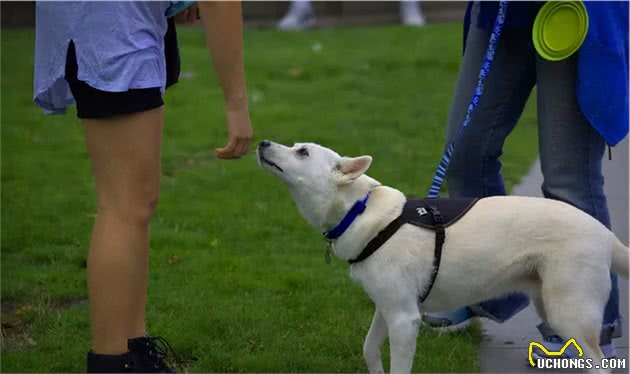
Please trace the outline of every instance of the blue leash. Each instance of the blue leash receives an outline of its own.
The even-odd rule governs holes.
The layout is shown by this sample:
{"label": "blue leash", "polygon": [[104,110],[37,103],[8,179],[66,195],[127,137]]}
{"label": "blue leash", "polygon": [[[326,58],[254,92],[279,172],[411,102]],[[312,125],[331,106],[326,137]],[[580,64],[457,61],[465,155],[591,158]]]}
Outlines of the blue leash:
{"label": "blue leash", "polygon": [[479,74],[478,82],[470,102],[468,106],[465,118],[454,140],[448,144],[435,173],[428,195],[429,198],[435,198],[439,196],[440,189],[447,172],[448,167],[455,147],[455,140],[463,135],[463,130],[467,127],[483,93],[485,80],[490,71],[491,66],[494,58],[495,50],[503,28],[507,6],[507,0],[501,0],[499,3],[499,8],[492,33],[491,33],[487,50]]}

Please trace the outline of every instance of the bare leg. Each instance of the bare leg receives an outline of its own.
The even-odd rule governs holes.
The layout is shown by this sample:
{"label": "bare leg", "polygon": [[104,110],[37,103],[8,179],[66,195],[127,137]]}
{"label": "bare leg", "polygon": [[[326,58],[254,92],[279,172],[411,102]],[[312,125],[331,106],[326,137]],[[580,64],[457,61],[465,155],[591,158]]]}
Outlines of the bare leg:
{"label": "bare leg", "polygon": [[368,369],[370,373],[384,373],[381,357],[381,352],[380,350],[383,342],[387,336],[388,332],[387,326],[380,312],[377,307],[363,347],[364,356]]}
{"label": "bare leg", "polygon": [[92,347],[94,352],[102,354],[119,354],[127,351],[127,339],[145,335],[145,309],[147,289],[149,242],[149,222],[159,196],[160,178],[160,159],[163,122],[163,108],[106,119],[91,119],[83,121],[87,148],[92,164],[96,187],[97,201],[97,216],[94,224],[88,260],[88,286],[92,331]]}

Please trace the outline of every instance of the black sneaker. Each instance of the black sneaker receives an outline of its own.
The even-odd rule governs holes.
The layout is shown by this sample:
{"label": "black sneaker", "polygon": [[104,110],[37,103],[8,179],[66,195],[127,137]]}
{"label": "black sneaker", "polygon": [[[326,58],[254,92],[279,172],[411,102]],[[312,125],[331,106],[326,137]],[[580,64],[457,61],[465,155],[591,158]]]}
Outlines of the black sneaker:
{"label": "black sneaker", "polygon": [[129,373],[134,372],[135,365],[134,364],[134,359],[130,352],[128,352],[118,355],[113,355],[97,354],[91,351],[87,355],[87,373]]}
{"label": "black sneaker", "polygon": [[130,339],[128,341],[128,348],[130,353],[134,360],[134,372],[151,373],[176,373],[175,369],[167,365],[165,361],[168,353],[172,354],[177,362],[176,354],[167,341],[161,337],[156,337],[146,336]]}
{"label": "black sneaker", "polygon": [[87,355],[87,373],[176,373],[176,370],[166,364],[165,360],[168,353],[170,352],[177,363],[177,358],[169,343],[163,337],[154,337],[146,336],[128,340],[128,352],[118,355],[97,354],[91,351]]}

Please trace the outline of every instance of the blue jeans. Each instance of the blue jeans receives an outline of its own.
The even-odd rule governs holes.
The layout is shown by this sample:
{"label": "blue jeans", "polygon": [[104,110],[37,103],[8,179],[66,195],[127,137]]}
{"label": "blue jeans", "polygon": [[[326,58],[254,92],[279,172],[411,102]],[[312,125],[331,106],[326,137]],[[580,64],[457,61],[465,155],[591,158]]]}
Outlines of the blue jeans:
{"label": "blue jeans", "polygon": [[[542,190],[544,196],[569,203],[588,213],[610,228],[610,221],[604,189],[604,179],[602,173],[602,158],[605,148],[605,141],[590,125],[580,110],[576,95],[576,56],[556,63],[539,58],[532,45],[531,30],[505,28],[499,42],[492,68],[486,80],[484,93],[469,125],[457,142],[448,172],[447,183],[450,197],[478,197],[507,194],[501,175],[501,157],[504,141],[516,124],[534,86],[537,86],[538,147],[544,179]],[[488,44],[489,32],[475,27],[473,22],[468,35],[467,44],[448,121],[448,143],[455,138],[463,119],[478,77],[479,68]],[[502,298],[490,300],[470,307],[478,313],[502,323],[527,306],[529,302],[525,294],[515,293]],[[612,288],[604,316],[604,325],[609,330],[620,327],[619,299],[616,275],[611,274]]]}

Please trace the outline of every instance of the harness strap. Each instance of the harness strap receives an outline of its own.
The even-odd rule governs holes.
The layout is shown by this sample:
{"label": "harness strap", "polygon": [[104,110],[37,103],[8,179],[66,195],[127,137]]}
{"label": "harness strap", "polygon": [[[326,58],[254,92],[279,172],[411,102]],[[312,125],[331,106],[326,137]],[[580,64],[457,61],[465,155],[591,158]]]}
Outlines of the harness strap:
{"label": "harness strap", "polygon": [[442,249],[445,239],[444,221],[442,215],[436,206],[429,205],[429,211],[433,218],[435,225],[435,244],[433,264],[433,269],[429,283],[419,298],[421,304],[428,296],[434,285],[440,266],[442,253]]}
{"label": "harness strap", "polygon": [[[433,219],[435,234],[435,245],[433,263],[433,270],[428,285],[419,297],[421,304],[426,299],[434,285],[440,266],[442,254],[442,248],[445,241],[445,236],[444,219],[439,209],[433,205],[428,205],[428,210]],[[394,220],[374,238],[370,241],[357,258],[348,260],[350,264],[361,262],[370,256],[388,240],[392,237],[403,224],[407,223],[401,215]]]}
{"label": "harness strap", "polygon": [[369,242],[357,258],[348,260],[348,263],[352,264],[363,261],[376,251],[380,247],[392,236],[396,233],[399,228],[405,223],[402,219],[401,215],[394,220],[374,238]]}

